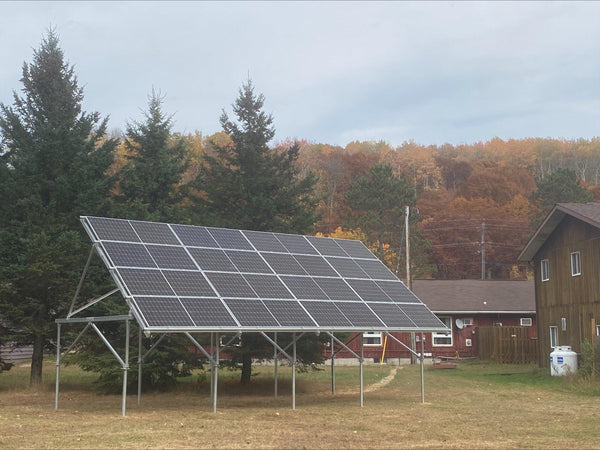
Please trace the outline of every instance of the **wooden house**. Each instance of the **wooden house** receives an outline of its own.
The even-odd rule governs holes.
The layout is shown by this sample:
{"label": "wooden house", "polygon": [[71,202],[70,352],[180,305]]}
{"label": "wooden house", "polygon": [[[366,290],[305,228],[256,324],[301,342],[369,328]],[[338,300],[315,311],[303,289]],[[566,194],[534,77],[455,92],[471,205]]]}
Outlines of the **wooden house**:
{"label": "wooden house", "polygon": [[540,366],[549,367],[549,355],[556,346],[570,345],[579,354],[583,341],[593,342],[594,336],[600,336],[600,203],[560,203],[555,206],[540,225],[519,256],[519,260],[532,262],[535,275],[535,292],[538,329],[539,355]]}
{"label": "wooden house", "polygon": [[[478,337],[475,330],[479,327],[499,327],[518,326],[527,327],[529,338],[533,339],[537,337],[535,306],[534,285],[533,281],[492,281],[470,280],[414,280],[412,288],[413,292],[451,329],[451,333],[424,333],[424,353],[427,358],[454,357],[478,357]],[[365,358],[377,363],[383,358],[389,363],[398,364],[410,362],[410,353],[396,342],[376,332],[363,334]],[[396,337],[410,345],[412,339],[409,333],[397,333]],[[361,342],[356,338],[349,346],[358,352]],[[421,350],[420,334],[415,335],[417,352]],[[347,356],[345,352],[340,352],[338,357],[343,358]]]}

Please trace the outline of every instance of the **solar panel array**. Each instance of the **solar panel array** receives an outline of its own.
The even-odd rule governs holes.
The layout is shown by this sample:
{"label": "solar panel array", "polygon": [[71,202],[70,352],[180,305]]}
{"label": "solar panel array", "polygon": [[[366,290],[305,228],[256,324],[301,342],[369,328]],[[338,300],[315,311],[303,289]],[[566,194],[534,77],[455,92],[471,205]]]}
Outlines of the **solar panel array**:
{"label": "solar panel array", "polygon": [[404,331],[445,329],[443,323],[359,241],[296,235],[94,217],[81,217],[84,226],[143,328],[149,330],[187,331],[191,330],[230,331],[315,330],[344,331],[389,330]]}

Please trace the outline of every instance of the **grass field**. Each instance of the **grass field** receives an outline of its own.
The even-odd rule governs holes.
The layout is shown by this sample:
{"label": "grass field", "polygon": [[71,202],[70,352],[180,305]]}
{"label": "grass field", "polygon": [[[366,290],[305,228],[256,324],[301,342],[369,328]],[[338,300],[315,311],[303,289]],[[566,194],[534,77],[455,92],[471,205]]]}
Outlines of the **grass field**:
{"label": "grass field", "polygon": [[215,415],[211,410],[208,381],[196,374],[169,393],[144,393],[140,407],[134,394],[128,397],[127,417],[121,417],[121,396],[95,393],[92,383],[94,376],[71,366],[62,369],[59,411],[54,410],[54,363],[46,361],[43,387],[35,390],[27,389],[29,368],[20,365],[0,374],[0,448],[46,448],[57,449],[86,448],[329,448],[492,448],[600,448],[600,384],[550,376],[536,367],[487,364],[479,362],[461,362],[455,370],[425,369],[425,404],[420,403],[419,366],[402,366],[387,384],[381,383],[395,368],[388,366],[365,366],[365,407],[359,406],[358,367],[340,367],[336,369],[336,396],[331,396],[330,369],[297,374],[296,411],[291,411],[291,371],[280,367],[279,398],[273,398],[273,367],[258,367],[251,386],[241,387],[237,381],[238,373],[220,371],[218,410]]}

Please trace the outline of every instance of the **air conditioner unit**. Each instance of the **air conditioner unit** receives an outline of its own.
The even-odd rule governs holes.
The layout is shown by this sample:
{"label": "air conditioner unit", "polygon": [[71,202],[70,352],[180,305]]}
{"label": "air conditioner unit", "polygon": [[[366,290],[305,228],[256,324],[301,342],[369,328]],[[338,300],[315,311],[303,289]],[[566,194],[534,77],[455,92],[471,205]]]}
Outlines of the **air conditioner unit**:
{"label": "air conditioner unit", "polygon": [[472,324],[472,318],[462,318],[464,326],[471,326]]}
{"label": "air conditioner unit", "polygon": [[532,318],[520,318],[520,326],[532,326]]}

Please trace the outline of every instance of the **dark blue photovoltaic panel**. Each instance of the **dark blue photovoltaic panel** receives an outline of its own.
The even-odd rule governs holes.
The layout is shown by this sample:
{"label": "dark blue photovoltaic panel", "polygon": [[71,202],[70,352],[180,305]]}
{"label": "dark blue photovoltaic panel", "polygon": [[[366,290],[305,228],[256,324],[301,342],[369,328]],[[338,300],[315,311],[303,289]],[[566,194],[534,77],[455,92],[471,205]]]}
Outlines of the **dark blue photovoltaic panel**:
{"label": "dark blue photovoltaic panel", "polygon": [[350,285],[364,301],[392,302],[392,301],[386,294],[374,281],[370,280],[357,280],[349,279],[351,280],[346,280]]}
{"label": "dark blue photovoltaic panel", "polygon": [[388,327],[395,328],[399,327],[404,328],[408,328],[415,327],[414,323],[410,319],[396,304],[390,303],[368,303],[371,308]]}
{"label": "dark blue photovoltaic panel", "polygon": [[317,250],[321,255],[326,256],[333,256],[348,257],[347,253],[342,249],[334,239],[312,236],[305,236],[310,242]]}
{"label": "dark blue photovoltaic panel", "polygon": [[290,299],[294,297],[279,280],[277,276],[273,275],[265,275],[245,274],[243,276],[257,294],[259,298],[263,299],[268,298]]}
{"label": "dark blue photovoltaic panel", "polygon": [[196,262],[202,270],[211,271],[217,271],[234,272],[238,270],[236,268],[223,250],[217,249],[194,248],[190,247],[188,250]]}
{"label": "dark blue photovoltaic panel", "polygon": [[207,297],[216,297],[217,295],[205,279],[201,272],[195,271],[187,271],[165,270],[164,269],[163,274],[177,295],[182,296]]}
{"label": "dark blue photovoltaic panel", "polygon": [[182,298],[180,300],[191,317],[196,326],[203,327],[217,326],[218,327],[236,327],[237,325],[235,321],[224,305],[221,300],[213,298]]}
{"label": "dark blue photovoltaic panel", "polygon": [[147,243],[164,244],[179,245],[179,242],[177,238],[171,230],[168,224],[162,223],[131,221],[130,223],[140,238],[142,242]]}
{"label": "dark blue photovoltaic panel", "polygon": [[252,247],[248,241],[241,232],[240,230],[217,228],[207,228],[211,235],[216,240],[220,247],[224,249],[247,250],[252,250]]}
{"label": "dark blue photovoltaic panel", "polygon": [[195,326],[184,308],[177,298],[173,297],[151,297],[137,296],[135,300],[136,305],[150,327],[191,327]]}
{"label": "dark blue photovoltaic panel", "polygon": [[292,292],[297,299],[329,300],[329,298],[321,288],[310,277],[290,276],[280,276],[281,279]]}
{"label": "dark blue photovoltaic panel", "polygon": [[206,275],[217,291],[220,297],[256,298],[255,292],[240,274],[234,273],[218,273],[207,273]]}
{"label": "dark blue photovoltaic panel", "polygon": [[225,253],[240,272],[249,273],[273,273],[257,252],[243,251],[226,250]]}
{"label": "dark blue photovoltaic panel", "polygon": [[397,277],[382,263],[378,260],[356,260],[356,262],[364,272],[365,272],[373,279],[397,280]]}
{"label": "dark blue photovoltaic panel", "polygon": [[279,327],[279,324],[269,311],[260,300],[254,299],[227,299],[225,302],[242,326],[251,327]]}
{"label": "dark blue photovoltaic panel", "polygon": [[378,259],[362,242],[353,240],[339,239],[334,239],[345,251],[350,257],[357,258]]}
{"label": "dark blue photovoltaic panel", "polygon": [[112,240],[126,242],[140,242],[139,238],[127,220],[94,217],[89,217],[88,220],[89,224],[92,225],[93,229],[100,240]]}
{"label": "dark blue photovoltaic panel", "polygon": [[143,295],[169,296],[174,294],[168,283],[159,270],[121,268],[119,271],[122,279],[129,291],[133,296],[140,295],[145,296]]}
{"label": "dark blue photovoltaic panel", "polygon": [[205,247],[214,248],[219,248],[219,246],[210,234],[205,227],[200,227],[184,225],[172,225],[172,227],[178,237],[185,246]]}
{"label": "dark blue photovoltaic panel", "polygon": [[322,256],[295,255],[294,257],[307,273],[314,276],[340,277],[332,268]]}
{"label": "dark blue photovoltaic panel", "polygon": [[283,253],[287,251],[275,236],[271,233],[260,232],[254,231],[244,231],[245,236],[249,239],[253,246],[259,251],[266,251]]}
{"label": "dark blue photovoltaic panel", "polygon": [[326,278],[314,278],[314,280],[322,290],[326,293],[329,298],[333,300],[362,301],[351,288],[342,279]]}
{"label": "dark blue photovoltaic panel", "polygon": [[302,301],[300,302],[321,327],[351,327],[352,325],[345,316],[333,302],[325,301]]}
{"label": "dark blue photovoltaic panel", "polygon": [[284,234],[276,233],[275,235],[277,238],[285,247],[290,253],[301,254],[319,254],[314,248],[307,240],[304,236]]}
{"label": "dark blue photovoltaic panel", "polygon": [[359,302],[335,302],[336,305],[355,327],[365,327],[369,328],[374,327],[381,327],[385,328],[385,324],[379,320],[375,314],[371,311],[365,303]]}
{"label": "dark blue photovoltaic panel", "polygon": [[390,297],[393,302],[400,303],[421,303],[419,299],[400,281],[398,280],[396,281],[376,281],[376,284]]}
{"label": "dark blue photovoltaic panel", "polygon": [[146,247],[152,256],[158,266],[158,267],[168,269],[180,269],[197,270],[196,266],[186,251],[183,247],[176,247],[160,245],[147,245]]}
{"label": "dark blue photovoltaic panel", "polygon": [[342,277],[347,278],[369,278],[369,276],[359,267],[357,263],[350,259],[346,258],[329,257],[325,259],[329,262],[329,263]]}
{"label": "dark blue photovoltaic panel", "polygon": [[157,267],[154,261],[150,255],[146,250],[143,244],[138,244],[118,242],[103,242],[103,247],[113,263],[117,267],[140,267],[155,268]]}
{"label": "dark blue photovoltaic panel", "polygon": [[307,273],[300,265],[297,261],[291,254],[269,253],[260,253],[266,261],[277,274],[284,275],[307,275]]}
{"label": "dark blue photovoltaic panel", "polygon": [[303,327],[311,327],[315,326],[315,322],[310,317],[297,301],[289,300],[264,300],[263,302],[266,307],[277,320],[282,327],[292,327],[296,326]]}
{"label": "dark blue photovoltaic panel", "polygon": [[433,314],[428,309],[425,305],[421,304],[408,305],[402,304],[404,305],[398,305],[401,310],[414,322],[417,327],[427,327],[438,328],[443,326],[442,321]]}

